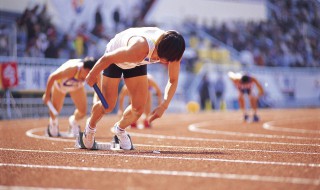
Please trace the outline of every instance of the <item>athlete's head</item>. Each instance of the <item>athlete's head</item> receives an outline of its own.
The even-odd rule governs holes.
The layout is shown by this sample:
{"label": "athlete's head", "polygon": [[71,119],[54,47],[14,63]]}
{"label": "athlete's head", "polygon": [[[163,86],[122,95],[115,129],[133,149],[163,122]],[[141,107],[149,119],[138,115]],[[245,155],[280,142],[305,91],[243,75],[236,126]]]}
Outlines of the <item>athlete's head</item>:
{"label": "athlete's head", "polygon": [[251,81],[251,77],[247,75],[243,75],[241,78],[241,83],[246,84],[246,83],[250,83]]}
{"label": "athlete's head", "polygon": [[86,70],[87,69],[91,70],[94,66],[97,61],[97,60],[92,57],[85,57],[83,60],[83,64],[84,62],[83,66]]}
{"label": "athlete's head", "polygon": [[185,50],[185,43],[184,39],[182,35],[175,31],[167,31],[161,38],[158,45],[157,46],[157,53],[159,57],[160,58],[165,59],[169,62],[177,61],[180,60]]}

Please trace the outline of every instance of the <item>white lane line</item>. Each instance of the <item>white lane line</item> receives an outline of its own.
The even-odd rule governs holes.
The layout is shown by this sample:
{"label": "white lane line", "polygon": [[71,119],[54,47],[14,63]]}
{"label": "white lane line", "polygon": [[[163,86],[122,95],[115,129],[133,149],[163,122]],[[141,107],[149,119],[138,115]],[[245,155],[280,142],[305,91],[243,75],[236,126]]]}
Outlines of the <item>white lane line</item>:
{"label": "white lane line", "polygon": [[96,172],[107,172],[126,173],[130,173],[148,175],[159,175],[178,176],[191,177],[212,178],[232,180],[258,181],[266,182],[287,183],[291,184],[314,185],[316,186],[320,184],[320,180],[318,179],[291,177],[270,176],[250,175],[232,174],[224,173],[202,172],[181,171],[161,170],[134,169],[124,168],[123,169],[119,168],[94,167],[87,167],[67,166],[47,165],[25,164],[0,163],[0,167],[17,167],[21,168],[42,169],[70,170]]}
{"label": "white lane line", "polygon": [[[217,134],[234,136],[247,137],[261,138],[276,139],[282,139],[301,140],[319,140],[320,142],[320,138],[314,137],[316,138],[310,137],[301,137],[295,136],[277,135],[260,134],[252,133],[233,132],[225,131],[221,131],[209,129],[199,129],[202,127],[211,126],[212,124],[212,122],[202,122],[200,123],[192,124],[188,126],[188,128],[190,131],[208,134]],[[320,146],[320,144],[319,144],[316,146]]]}
{"label": "white lane line", "polygon": [[[276,150],[268,150],[262,149],[264,150],[252,149],[243,149],[237,148],[239,149],[227,148],[218,148],[202,147],[196,146],[198,147],[180,146],[174,146],[160,145],[156,145],[138,144],[134,144],[135,146],[142,147],[152,147],[159,148],[180,149],[190,149],[199,150],[218,151],[230,151],[249,152],[260,152],[267,153],[286,154],[296,154],[315,155],[319,155],[320,153],[314,152],[292,152]],[[73,147],[72,149],[74,149]]]}
{"label": "white lane line", "polygon": [[[40,187],[36,187],[32,186],[34,187],[20,186],[8,186],[0,185],[0,189],[3,190],[79,190],[79,188],[74,189],[68,188],[51,188],[45,187],[47,188]],[[84,189],[83,187],[82,189]]]}
{"label": "white lane line", "polygon": [[274,126],[273,122],[274,124],[275,122],[273,121],[269,121],[271,122],[267,122],[263,124],[263,128],[267,130],[277,131],[284,132],[300,133],[311,134],[320,134],[320,131],[319,130],[315,130],[299,129],[288,128],[282,127],[278,127]]}
{"label": "white lane line", "polygon": [[[154,145],[139,144],[135,144],[135,146],[140,147],[154,147],[158,148],[185,149],[209,150],[221,150],[232,151],[253,152],[262,152],[269,153],[290,154],[298,154],[315,155],[320,154],[320,153],[316,152],[295,152],[266,150],[242,149],[219,148],[201,147],[197,146],[197,147],[176,146]],[[213,141],[214,139],[195,138],[185,137],[168,136],[160,135],[143,134],[137,133],[130,133],[130,135],[138,137],[145,137],[149,138],[166,139],[180,140],[201,141]],[[26,132],[26,135],[33,138],[40,139],[57,141],[68,142],[76,142],[74,141],[76,140],[72,139],[54,138],[45,136],[37,135],[33,133],[37,132],[42,131],[45,129],[43,128],[34,128],[36,129],[31,129]],[[223,142],[232,142],[239,143],[239,141],[237,140],[223,140]],[[290,145],[299,145],[303,146],[300,144],[290,143]],[[247,143],[251,141],[249,141],[242,141],[240,142]],[[306,147],[310,144],[305,144]],[[219,139],[214,140],[218,142]],[[286,146],[289,143],[285,143]],[[272,141],[271,144],[273,144]]]}
{"label": "white lane line", "polygon": [[296,146],[313,146],[317,147],[320,146],[320,144],[309,144],[303,143],[305,144],[297,143],[289,143],[281,142],[263,141],[259,141],[241,140],[236,140],[218,139],[209,139],[205,138],[187,137],[168,136],[162,135],[144,134],[130,132],[131,137],[132,136],[140,137],[153,138],[164,139],[179,140],[194,141],[203,142],[201,141],[214,142],[222,142],[233,143],[258,144],[268,144],[277,145]]}
{"label": "white lane line", "polygon": [[33,128],[35,129],[31,129],[26,132],[26,136],[33,138],[40,139],[55,141],[68,142],[75,142],[75,139],[71,139],[59,138],[50,137],[43,135],[44,136],[34,134],[34,133],[39,132],[43,132],[44,135],[45,133],[46,128]]}
{"label": "white lane line", "polygon": [[[141,158],[160,159],[184,160],[193,161],[199,161],[220,162],[235,163],[250,164],[271,165],[285,166],[302,167],[320,168],[320,163],[310,163],[288,162],[281,162],[267,161],[245,160],[238,160],[234,159],[230,160],[229,159],[207,158],[201,158],[185,157],[176,156],[178,157],[172,156],[163,156],[163,154],[151,155],[132,154],[118,153],[106,153],[103,151],[96,151],[76,152],[58,151],[36,150],[15,149],[5,148],[0,148],[0,150],[4,151],[25,152],[47,153],[56,154],[62,154],[83,155],[108,156],[125,157]],[[164,150],[160,150],[161,153]]]}

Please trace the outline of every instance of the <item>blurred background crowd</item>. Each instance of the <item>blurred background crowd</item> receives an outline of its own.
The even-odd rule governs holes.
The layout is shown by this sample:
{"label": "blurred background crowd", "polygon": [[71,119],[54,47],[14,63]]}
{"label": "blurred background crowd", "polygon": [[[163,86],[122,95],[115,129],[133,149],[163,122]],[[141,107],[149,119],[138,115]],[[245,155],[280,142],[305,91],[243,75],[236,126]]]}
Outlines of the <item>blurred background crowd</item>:
{"label": "blurred background crowd", "polygon": [[[221,43],[237,52],[242,59],[243,64],[252,64],[261,66],[298,67],[320,67],[320,21],[319,17],[320,3],[316,0],[304,1],[306,0],[285,0],[281,1],[271,0],[266,0],[267,14],[267,19],[263,21],[253,21],[249,22],[240,20],[235,20],[231,22],[197,24],[190,20],[186,20],[186,23],[194,26],[196,30],[202,30],[206,32],[219,42],[208,44],[213,48],[219,46]],[[103,22],[103,19],[101,7],[97,7],[94,19],[92,21],[95,25],[90,29],[86,23],[82,23],[77,29],[72,24],[68,31],[61,31],[51,22],[51,18],[47,11],[47,4],[36,4],[32,7],[27,7],[21,15],[16,15],[14,22],[16,23],[17,35],[16,43],[17,49],[17,56],[22,57],[68,58],[76,58],[83,57],[87,55],[99,56],[103,51],[104,46],[109,39],[117,32],[125,28],[143,26],[153,26],[153,24],[145,23],[144,19],[153,4],[156,4],[156,0],[141,0],[129,9],[130,17],[124,17],[118,6],[112,12],[112,25],[107,29]],[[12,55],[9,47],[9,39],[11,34],[9,24],[13,22],[9,12],[6,16],[2,11],[2,15],[0,30],[0,56],[7,56]],[[196,35],[192,31],[187,35]],[[201,40],[201,36],[196,36]]]}

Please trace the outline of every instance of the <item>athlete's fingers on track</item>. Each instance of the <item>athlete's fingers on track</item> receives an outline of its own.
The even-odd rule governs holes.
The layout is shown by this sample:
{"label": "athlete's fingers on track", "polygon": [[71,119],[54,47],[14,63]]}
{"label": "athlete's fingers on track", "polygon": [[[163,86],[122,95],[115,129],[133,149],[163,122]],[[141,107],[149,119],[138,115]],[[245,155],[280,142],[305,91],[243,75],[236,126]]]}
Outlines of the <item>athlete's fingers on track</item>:
{"label": "athlete's fingers on track", "polygon": [[149,123],[153,123],[151,122],[158,118],[160,117],[155,113],[151,113],[153,114],[149,117]]}

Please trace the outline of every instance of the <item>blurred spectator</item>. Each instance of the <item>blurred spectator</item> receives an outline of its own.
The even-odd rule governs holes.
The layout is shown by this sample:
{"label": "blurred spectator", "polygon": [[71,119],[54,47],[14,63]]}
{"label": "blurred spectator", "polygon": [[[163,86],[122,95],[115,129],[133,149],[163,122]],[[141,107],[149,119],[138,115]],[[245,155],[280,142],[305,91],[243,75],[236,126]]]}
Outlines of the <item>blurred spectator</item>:
{"label": "blurred spectator", "polygon": [[121,20],[121,16],[119,7],[118,7],[114,10],[113,15],[114,27],[114,31],[116,34],[119,30],[119,25]]}
{"label": "blurred spectator", "polygon": [[45,57],[48,58],[59,58],[59,51],[57,45],[56,46],[55,41],[52,37],[50,40],[49,38],[49,43],[48,47],[45,51],[44,54],[45,52]]}
{"label": "blurred spectator", "polygon": [[9,54],[8,49],[9,51],[8,46],[8,37],[6,35],[0,34],[0,56],[8,56]]}
{"label": "blurred spectator", "polygon": [[94,27],[91,32],[95,37],[102,38],[104,37],[104,31],[103,20],[100,10],[100,6],[99,6],[96,11],[95,16],[95,23]]}
{"label": "blurred spectator", "polygon": [[59,51],[57,42],[56,38],[57,40],[57,33],[54,27],[52,27],[48,29],[47,34],[49,43],[47,49],[45,51],[45,57],[48,58],[59,58]]}
{"label": "blurred spectator", "polygon": [[69,34],[64,34],[62,39],[60,43],[58,44],[59,54],[59,58],[73,59],[76,58],[75,52],[75,48],[71,38]]}
{"label": "blurred spectator", "polygon": [[8,56],[9,54],[9,38],[8,33],[10,32],[7,26],[7,25],[4,24],[0,26],[0,56]]}
{"label": "blurred spectator", "polygon": [[77,34],[75,38],[75,44],[76,56],[79,57],[84,57],[82,56],[87,55],[88,45],[89,38],[87,34],[87,26],[84,22],[79,28],[77,31]]}
{"label": "blurred spectator", "polygon": [[215,96],[216,99],[215,100],[216,109],[222,109],[224,105],[224,101],[223,98],[225,89],[225,85],[222,73],[220,73],[219,72],[218,77],[214,84]]}
{"label": "blurred spectator", "polygon": [[198,88],[200,99],[200,106],[201,110],[205,110],[208,103],[209,105],[210,103],[211,108],[214,108],[214,102],[212,100],[210,93],[210,82],[208,78],[207,74],[204,74],[202,79]]}

